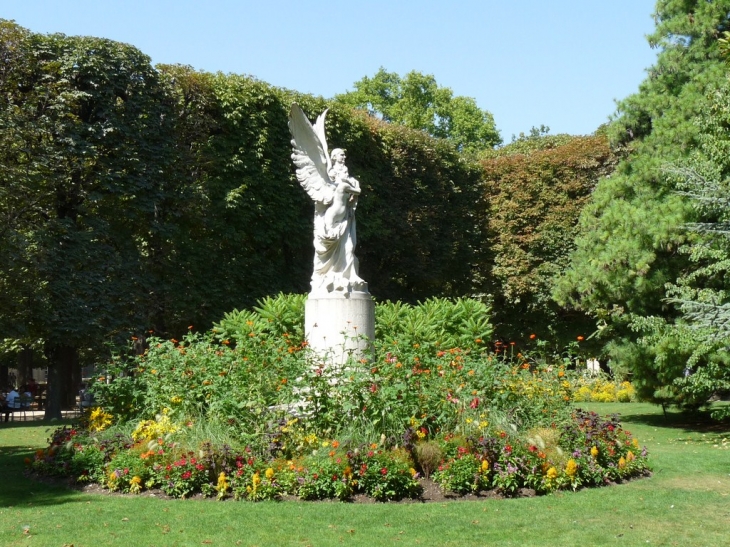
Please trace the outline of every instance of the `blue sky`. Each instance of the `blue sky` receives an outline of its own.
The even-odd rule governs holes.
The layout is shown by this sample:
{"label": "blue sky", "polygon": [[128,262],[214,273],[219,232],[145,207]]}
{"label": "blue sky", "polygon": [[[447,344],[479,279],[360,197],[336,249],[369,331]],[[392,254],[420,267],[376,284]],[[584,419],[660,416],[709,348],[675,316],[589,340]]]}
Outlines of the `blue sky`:
{"label": "blue sky", "polygon": [[252,75],[273,85],[328,97],[352,89],[353,83],[365,76],[373,76],[381,66],[402,75],[413,69],[434,76],[440,85],[450,87],[456,95],[472,96],[480,107],[491,111],[505,142],[534,126],[548,125],[553,133],[590,134],[615,111],[615,101],[635,92],[658,53],[649,48],[644,35],[652,32],[654,0],[449,0],[349,0],[340,3],[315,0],[4,0],[0,8],[0,18],[12,19],[33,32],[104,37],[132,44],[151,57],[153,63],[181,63],[201,70]]}

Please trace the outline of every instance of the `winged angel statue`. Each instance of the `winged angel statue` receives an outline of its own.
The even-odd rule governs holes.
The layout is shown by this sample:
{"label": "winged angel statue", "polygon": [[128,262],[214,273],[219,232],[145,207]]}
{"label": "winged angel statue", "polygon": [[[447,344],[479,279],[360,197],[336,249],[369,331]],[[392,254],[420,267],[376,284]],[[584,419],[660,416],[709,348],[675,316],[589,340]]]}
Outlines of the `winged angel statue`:
{"label": "winged angel statue", "polygon": [[347,297],[352,291],[367,292],[367,283],[358,276],[358,261],[354,254],[356,243],[356,231],[355,212],[361,190],[358,180],[351,177],[345,164],[345,152],[337,147],[328,153],[324,124],[327,111],[323,112],[312,126],[300,107],[295,102],[291,108],[289,123],[293,149],[292,158],[296,168],[297,180],[315,203],[314,226],[314,269],[312,277],[312,294],[325,296],[340,293]]}

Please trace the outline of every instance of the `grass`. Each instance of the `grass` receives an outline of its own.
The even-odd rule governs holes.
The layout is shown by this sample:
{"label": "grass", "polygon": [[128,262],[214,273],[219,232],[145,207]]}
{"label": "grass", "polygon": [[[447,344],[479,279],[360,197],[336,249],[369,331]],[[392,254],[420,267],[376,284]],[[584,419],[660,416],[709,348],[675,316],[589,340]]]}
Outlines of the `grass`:
{"label": "grass", "polygon": [[660,409],[647,404],[585,404],[601,414],[620,412],[625,426],[649,447],[654,476],[612,487],[532,498],[425,504],[345,504],[337,502],[307,503],[265,503],[165,500],[144,496],[116,496],[83,493],[34,481],[23,475],[23,460],[44,444],[50,427],[42,422],[0,424],[0,544],[7,546],[99,546],[112,545],[167,546],[208,545],[278,546],[381,545],[385,544],[454,546],[607,545],[698,546],[727,544],[730,527],[730,425],[712,425],[703,417],[670,412],[665,418]]}

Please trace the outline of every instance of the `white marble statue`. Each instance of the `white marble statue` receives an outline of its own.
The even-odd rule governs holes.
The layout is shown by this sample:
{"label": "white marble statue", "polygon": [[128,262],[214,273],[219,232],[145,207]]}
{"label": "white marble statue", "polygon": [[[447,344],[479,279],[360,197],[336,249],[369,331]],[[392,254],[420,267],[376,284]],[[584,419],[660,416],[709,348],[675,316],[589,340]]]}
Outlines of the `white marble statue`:
{"label": "white marble statue", "polygon": [[324,127],[327,110],[319,116],[313,127],[298,104],[292,104],[289,121],[293,150],[292,158],[297,169],[296,173],[298,181],[315,203],[314,226],[314,269],[311,283],[313,296],[348,295],[353,292],[367,292],[367,284],[358,275],[358,262],[355,256],[356,236],[355,210],[361,190],[358,180],[351,177],[345,164],[345,152],[337,148],[328,153]]}

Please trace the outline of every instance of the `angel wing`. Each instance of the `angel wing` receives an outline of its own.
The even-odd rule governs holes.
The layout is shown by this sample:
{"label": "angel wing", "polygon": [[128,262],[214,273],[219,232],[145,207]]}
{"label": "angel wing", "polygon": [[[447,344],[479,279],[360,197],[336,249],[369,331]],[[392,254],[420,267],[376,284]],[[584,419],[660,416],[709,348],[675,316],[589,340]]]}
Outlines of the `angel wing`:
{"label": "angel wing", "polygon": [[317,118],[314,128],[311,124],[302,110],[297,104],[293,102],[289,117],[289,129],[293,138],[291,142],[293,148],[292,159],[297,169],[296,176],[300,184],[314,201],[329,204],[333,198],[335,186],[331,181],[328,172],[331,161],[329,157],[324,131],[324,121],[327,110]]}

